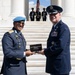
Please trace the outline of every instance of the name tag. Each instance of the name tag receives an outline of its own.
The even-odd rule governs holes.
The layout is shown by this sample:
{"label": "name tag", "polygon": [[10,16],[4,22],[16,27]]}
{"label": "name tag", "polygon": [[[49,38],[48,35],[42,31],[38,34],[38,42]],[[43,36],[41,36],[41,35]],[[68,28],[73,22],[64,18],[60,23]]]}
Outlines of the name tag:
{"label": "name tag", "polygon": [[56,33],[55,31],[51,33],[51,36],[55,36],[56,38],[57,35],[57,31]]}

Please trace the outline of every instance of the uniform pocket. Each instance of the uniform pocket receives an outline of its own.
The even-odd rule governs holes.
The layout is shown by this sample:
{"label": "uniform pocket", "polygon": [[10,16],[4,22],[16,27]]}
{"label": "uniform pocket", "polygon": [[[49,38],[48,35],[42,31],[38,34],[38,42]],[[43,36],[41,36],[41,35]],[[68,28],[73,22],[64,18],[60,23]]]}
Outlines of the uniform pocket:
{"label": "uniform pocket", "polygon": [[21,61],[15,59],[9,58],[8,61],[10,67],[15,67],[19,66],[19,62]]}
{"label": "uniform pocket", "polygon": [[57,71],[59,71],[61,67],[61,59],[56,59],[54,62],[54,69]]}
{"label": "uniform pocket", "polygon": [[8,66],[13,67],[19,67],[19,64],[11,64]]}

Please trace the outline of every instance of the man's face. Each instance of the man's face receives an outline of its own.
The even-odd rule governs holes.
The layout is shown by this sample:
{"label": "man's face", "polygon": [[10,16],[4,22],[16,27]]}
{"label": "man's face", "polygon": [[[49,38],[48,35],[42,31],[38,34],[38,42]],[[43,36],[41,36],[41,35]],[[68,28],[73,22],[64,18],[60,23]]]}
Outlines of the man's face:
{"label": "man's face", "polygon": [[23,28],[25,23],[23,22],[25,21],[18,21],[14,23],[14,26],[17,30],[21,31]]}
{"label": "man's face", "polygon": [[57,14],[51,14],[49,15],[50,21],[54,24],[55,24],[60,20],[61,14],[59,13],[55,13]]}

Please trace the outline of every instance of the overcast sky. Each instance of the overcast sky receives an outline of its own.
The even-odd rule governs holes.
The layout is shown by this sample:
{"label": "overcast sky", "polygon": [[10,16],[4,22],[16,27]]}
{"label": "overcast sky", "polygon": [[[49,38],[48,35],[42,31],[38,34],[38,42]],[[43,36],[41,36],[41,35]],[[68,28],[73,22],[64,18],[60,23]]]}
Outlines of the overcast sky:
{"label": "overcast sky", "polygon": [[[42,5],[46,7],[49,5],[50,5],[50,0],[40,0],[40,5]],[[31,5],[36,4],[37,0],[29,0],[29,4],[33,4]]]}

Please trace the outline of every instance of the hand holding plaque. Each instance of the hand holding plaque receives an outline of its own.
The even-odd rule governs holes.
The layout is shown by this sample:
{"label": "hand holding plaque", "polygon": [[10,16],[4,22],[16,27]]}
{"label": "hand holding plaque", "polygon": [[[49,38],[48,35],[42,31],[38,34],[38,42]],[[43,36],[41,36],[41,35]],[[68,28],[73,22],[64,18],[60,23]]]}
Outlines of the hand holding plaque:
{"label": "hand holding plaque", "polygon": [[34,45],[30,45],[30,50],[33,52],[39,53],[37,52],[42,50],[42,44],[32,44]]}

